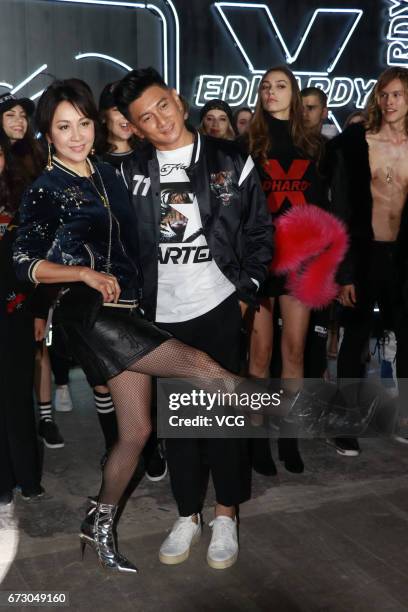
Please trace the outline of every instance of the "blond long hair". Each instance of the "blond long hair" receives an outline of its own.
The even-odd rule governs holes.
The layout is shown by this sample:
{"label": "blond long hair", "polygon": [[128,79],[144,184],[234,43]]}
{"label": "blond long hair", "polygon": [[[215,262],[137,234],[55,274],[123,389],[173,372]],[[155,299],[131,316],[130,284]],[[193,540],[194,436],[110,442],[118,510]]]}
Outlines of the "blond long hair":
{"label": "blond long hair", "polygon": [[[408,101],[408,69],[401,67],[391,67],[380,74],[380,75],[374,88],[369,97],[367,105],[367,112],[368,118],[366,124],[367,130],[373,133],[378,133],[382,124],[382,113],[378,101],[379,94],[392,80],[399,79],[403,86],[407,103]],[[405,118],[405,129],[407,135],[408,133],[408,112]]]}
{"label": "blond long hair", "polygon": [[306,131],[303,120],[303,110],[299,87],[295,77],[291,71],[285,66],[277,66],[269,69],[264,73],[258,89],[258,98],[253,118],[249,130],[249,149],[252,156],[262,162],[266,161],[269,150],[272,146],[270,135],[267,122],[267,113],[263,108],[260,93],[261,87],[266,76],[272,72],[284,72],[290,83],[292,92],[289,113],[289,127],[294,146],[307,156],[307,157],[318,160],[320,156],[321,146],[321,139],[317,136]]}

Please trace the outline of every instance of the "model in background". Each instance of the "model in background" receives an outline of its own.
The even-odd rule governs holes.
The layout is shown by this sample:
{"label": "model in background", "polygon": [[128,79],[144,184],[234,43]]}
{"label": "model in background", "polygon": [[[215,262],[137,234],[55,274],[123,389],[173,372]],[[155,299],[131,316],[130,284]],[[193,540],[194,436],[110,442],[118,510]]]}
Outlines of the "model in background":
{"label": "model in background", "polygon": [[[330,152],[333,171],[332,192],[332,208],[347,224],[350,235],[350,248],[338,275],[342,288],[338,300],[344,308],[344,335],[338,358],[338,378],[361,378],[365,369],[365,348],[369,340],[373,322],[373,309],[375,302],[379,306],[384,329],[393,329],[397,339],[396,368],[399,386],[401,417],[399,440],[405,442],[408,423],[406,408],[407,404],[408,354],[408,329],[403,290],[406,281],[408,192],[408,171],[406,161],[408,154],[408,70],[403,68],[389,68],[380,75],[367,108],[368,121],[351,126],[330,143]],[[357,439],[349,438],[345,442],[357,455],[360,450]]]}
{"label": "model in background", "polygon": [[21,283],[16,279],[12,265],[12,247],[18,222],[18,209],[21,187],[16,181],[16,175],[11,170],[12,163],[9,140],[3,135],[0,139],[0,288],[0,368],[1,388],[0,417],[0,506],[10,504],[13,499],[13,490],[18,486],[24,499],[39,497],[44,493],[41,484],[41,472],[33,400],[34,364],[35,347],[34,334],[34,319],[25,305],[32,288],[28,283]]}
{"label": "model in background", "polygon": [[220,138],[230,140],[234,140],[236,136],[233,126],[234,122],[233,113],[231,107],[225,102],[219,99],[215,99],[206,103],[206,105],[200,110],[200,130],[202,134],[211,136],[216,138]]}
{"label": "model in background", "polygon": [[[292,72],[284,66],[270,69],[263,76],[259,87],[258,100],[249,131],[249,150],[255,160],[270,210],[275,219],[293,207],[302,206],[309,203],[327,207],[325,190],[317,169],[317,163],[321,150],[321,139],[304,127],[302,103],[298,85]],[[251,332],[249,370],[250,375],[260,378],[269,378],[273,346],[274,326],[273,317],[275,302],[279,301],[282,324],[281,353],[282,365],[280,374],[283,379],[300,380],[304,375],[304,355],[306,338],[310,319],[310,308],[288,293],[285,278],[270,272],[268,279],[261,288],[262,300],[260,309],[254,314]],[[289,471],[302,473],[304,466],[298,448],[294,430],[290,423],[284,423],[281,429],[281,437],[278,442],[279,456]],[[270,450],[265,440],[265,466]],[[270,472],[273,473],[272,457],[270,457]],[[296,251],[295,243],[286,247]],[[285,438],[285,430],[291,437]],[[256,440],[258,446],[263,442]]]}
{"label": "model in background", "polygon": [[242,107],[235,112],[234,117],[234,123],[233,123],[235,131],[238,136],[242,136],[248,132],[253,116],[253,113],[249,107]]}

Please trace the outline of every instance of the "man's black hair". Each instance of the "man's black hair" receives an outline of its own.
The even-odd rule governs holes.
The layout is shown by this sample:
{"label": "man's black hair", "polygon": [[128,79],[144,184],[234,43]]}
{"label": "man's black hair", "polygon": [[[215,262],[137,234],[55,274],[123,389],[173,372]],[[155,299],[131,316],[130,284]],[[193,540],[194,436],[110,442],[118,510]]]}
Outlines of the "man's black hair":
{"label": "man's black hair", "polygon": [[310,86],[312,87],[307,87],[301,90],[300,94],[301,94],[302,98],[307,96],[314,95],[318,97],[323,108],[327,107],[327,103],[328,99],[326,94],[322,89],[315,87]]}
{"label": "man's black hair", "polygon": [[128,109],[130,104],[135,100],[140,97],[147,88],[155,85],[165,89],[169,89],[163,78],[153,67],[132,70],[115,86],[114,96],[118,110],[130,121]]}

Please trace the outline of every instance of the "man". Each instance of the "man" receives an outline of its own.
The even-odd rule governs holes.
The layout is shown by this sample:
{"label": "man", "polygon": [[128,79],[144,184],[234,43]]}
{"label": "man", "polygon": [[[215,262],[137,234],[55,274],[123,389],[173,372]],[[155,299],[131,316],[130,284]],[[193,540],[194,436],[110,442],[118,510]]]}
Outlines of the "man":
{"label": "man", "polygon": [[328,118],[327,95],[320,89],[316,87],[308,87],[301,90],[301,94],[303,107],[303,117],[305,125],[308,129],[317,134],[321,134],[324,121]]}
{"label": "man", "polygon": [[[348,226],[350,237],[350,247],[338,277],[341,287],[338,301],[345,307],[344,336],[338,359],[338,375],[341,379],[362,377],[364,370],[364,357],[372,328],[374,304],[378,304],[385,329],[394,329],[397,340],[396,369],[399,382],[400,398],[406,394],[405,386],[408,375],[408,322],[403,303],[403,286],[407,257],[407,245],[408,147],[408,69],[396,67],[388,69],[379,76],[368,112],[367,124],[352,125],[331,143],[332,201],[334,212],[343,218]],[[357,440],[346,437],[344,444],[351,454],[357,454],[360,450]],[[406,441],[403,435],[399,440]]]}
{"label": "man", "polygon": [[[231,371],[239,371],[241,315],[249,304],[256,304],[256,290],[264,279],[272,256],[272,227],[251,157],[243,158],[232,142],[204,137],[187,129],[184,122],[184,109],[177,92],[169,88],[157,72],[150,68],[130,72],[119,84],[115,93],[118,108],[131,123],[134,133],[148,144],[142,153],[123,165],[122,172],[131,194],[138,221],[138,235],[144,280],[144,308],[148,316],[179,339],[205,351]],[[211,470],[216,494],[215,520],[207,560],[212,568],[222,569],[234,564],[238,554],[235,507],[250,497],[250,470],[247,441],[234,439],[173,439],[167,441],[167,454],[172,490],[177,503],[180,517],[161,547],[159,557],[164,564],[178,564],[188,557],[191,544],[201,535],[200,513],[203,503],[203,478]]]}

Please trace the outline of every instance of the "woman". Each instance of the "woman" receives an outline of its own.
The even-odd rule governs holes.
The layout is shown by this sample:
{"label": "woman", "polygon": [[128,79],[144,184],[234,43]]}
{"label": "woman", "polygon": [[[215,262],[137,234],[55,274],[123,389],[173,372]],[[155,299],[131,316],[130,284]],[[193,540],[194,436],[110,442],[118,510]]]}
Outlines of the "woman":
{"label": "woman", "polygon": [[233,126],[233,114],[229,105],[221,99],[215,99],[206,103],[206,105],[201,109],[200,116],[200,132],[203,134],[218,138],[230,140],[234,140],[236,136]]}
{"label": "woman", "polygon": [[[299,89],[295,78],[290,70],[283,66],[270,69],[264,74],[259,86],[257,106],[249,130],[249,150],[256,162],[269,207],[275,220],[284,212],[295,206],[299,206],[309,203],[325,205],[324,189],[318,173],[316,161],[320,154],[320,142],[318,138],[306,132],[303,125],[302,106]],[[282,323],[281,355],[282,359],[281,374],[282,379],[301,379],[304,374],[304,350],[310,315],[310,308],[289,294],[285,284],[285,278],[272,273],[262,289],[263,299],[259,310],[255,313],[251,332],[249,374],[262,379],[269,376],[273,344],[273,313],[276,299],[279,303]],[[297,438],[279,438],[279,456],[289,471],[302,472],[304,468],[297,446]],[[282,435],[293,433],[289,424],[285,424],[281,430]]]}
{"label": "woman", "polygon": [[237,133],[238,137],[243,136],[248,133],[253,116],[252,110],[248,107],[242,107],[235,112],[234,117],[234,124],[235,132]]}
{"label": "woman", "polygon": [[104,305],[99,311],[93,327],[67,318],[61,325],[73,353],[86,373],[88,380],[106,380],[115,405],[118,422],[118,438],[107,459],[93,524],[84,521],[80,534],[82,551],[87,543],[94,548],[103,566],[125,572],[136,572],[136,567],[116,551],[112,530],[117,506],[136,467],[139,456],[150,433],[150,410],[151,376],[204,377],[208,379],[230,379],[235,384],[243,380],[228,373],[206,355],[179,342],[141,317],[137,304],[141,287],[134,244],[134,222],[126,188],[112,167],[107,164],[91,163],[88,158],[94,142],[97,113],[91,94],[66,81],[57,81],[44,92],[39,101],[36,118],[39,129],[46,137],[50,149],[47,169],[26,192],[22,204],[22,221],[15,247],[15,266],[20,277],[36,283],[80,283],[102,294]]}
{"label": "woman", "polygon": [[[31,123],[31,118],[35,110],[35,106],[31,99],[23,98],[16,98],[10,94],[5,94],[0,97],[0,133],[8,144],[10,153],[7,171],[7,179],[13,195],[15,207],[18,207],[24,190],[37,178],[44,168],[45,160],[43,149],[35,138]],[[47,348],[43,346],[37,352],[35,371],[35,385],[39,415],[38,434],[48,448],[59,448],[64,446],[64,442],[52,415],[51,368]],[[61,392],[68,391],[68,368],[61,359],[54,358],[62,364],[61,370],[65,370],[64,376],[67,380],[59,381],[61,385],[57,384],[56,399]],[[41,335],[39,329],[41,322],[36,320],[35,327],[36,339],[40,341]]]}
{"label": "woman", "polygon": [[37,441],[35,418],[32,395],[34,371],[34,353],[35,347],[33,318],[24,306],[30,289],[27,284],[19,283],[15,277],[12,265],[12,245],[18,221],[17,216],[18,195],[14,191],[16,184],[10,180],[10,147],[8,139],[0,139],[0,316],[0,369],[2,397],[0,405],[0,505],[12,503],[13,497],[13,489],[19,485],[23,499],[32,499],[42,495],[40,462]]}
{"label": "woman", "polygon": [[114,91],[116,83],[109,83],[103,88],[99,101],[99,115],[102,126],[102,136],[101,143],[96,148],[96,153],[102,160],[107,162],[119,169],[123,161],[133,154],[138,142],[131,129],[130,124],[117,108],[114,98]]}

